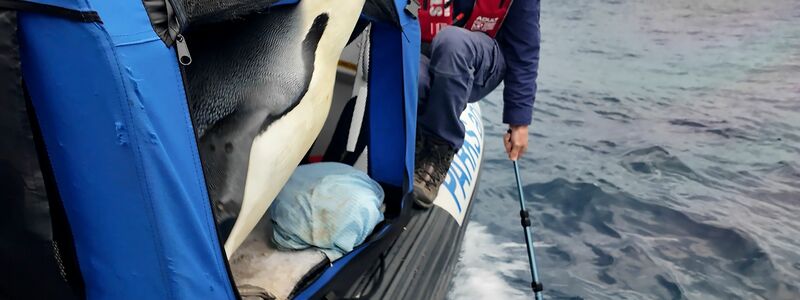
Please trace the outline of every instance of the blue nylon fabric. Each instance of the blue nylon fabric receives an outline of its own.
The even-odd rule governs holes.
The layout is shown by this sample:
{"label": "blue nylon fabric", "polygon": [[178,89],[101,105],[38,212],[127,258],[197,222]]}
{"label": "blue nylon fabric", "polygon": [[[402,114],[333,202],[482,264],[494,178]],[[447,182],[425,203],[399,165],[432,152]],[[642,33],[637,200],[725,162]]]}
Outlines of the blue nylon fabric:
{"label": "blue nylon fabric", "polygon": [[[405,116],[405,146],[406,150],[405,155],[405,164],[406,178],[410,181],[412,180],[415,160],[415,143],[417,118],[418,86],[418,81],[420,54],[420,30],[418,20],[403,13],[401,13],[401,23],[403,30],[403,37],[401,40],[403,44],[403,81]],[[403,12],[405,4],[401,1],[395,1],[399,12]],[[414,186],[408,183],[404,190],[410,191]]]}
{"label": "blue nylon fabric", "polygon": [[369,168],[371,177],[380,182],[401,186],[403,182],[404,168],[405,134],[403,116],[403,87],[397,84],[403,80],[402,61],[396,58],[402,57],[402,49],[399,32],[389,24],[373,23],[371,30],[370,76],[369,80],[370,120]]}
{"label": "blue nylon fabric", "polygon": [[85,281],[87,299],[234,299],[216,233],[174,49],[168,49],[154,33],[140,1],[116,1],[98,0],[90,5],[78,0],[47,0],[48,4],[97,10],[105,24],[80,23],[54,17],[27,13],[20,13],[20,41],[24,76],[39,119],[46,146],[74,237],[80,269]]}
{"label": "blue nylon fabric", "polygon": [[370,175],[377,181],[403,187],[405,191],[409,191],[411,187],[405,184],[407,179],[412,178],[414,155],[417,100],[417,80],[419,64],[419,26],[417,20],[404,12],[406,1],[396,0],[395,5],[399,14],[402,30],[388,24],[374,22],[371,29],[370,78],[369,82],[370,112],[370,143],[369,147],[370,163]]}

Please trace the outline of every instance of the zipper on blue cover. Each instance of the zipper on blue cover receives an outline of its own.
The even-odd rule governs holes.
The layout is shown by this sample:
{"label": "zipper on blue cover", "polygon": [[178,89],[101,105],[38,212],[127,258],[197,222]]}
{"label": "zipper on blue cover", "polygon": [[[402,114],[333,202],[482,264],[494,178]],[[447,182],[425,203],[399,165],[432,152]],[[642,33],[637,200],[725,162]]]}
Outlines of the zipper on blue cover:
{"label": "zipper on blue cover", "polygon": [[176,51],[178,56],[178,60],[181,65],[186,66],[190,65],[192,61],[191,55],[188,48],[185,38],[181,33],[176,36]]}
{"label": "zipper on blue cover", "polygon": [[[191,64],[192,60],[185,38],[181,33],[176,36],[176,41],[175,45],[177,57],[179,62],[179,69],[183,86],[184,94],[187,102],[188,100],[189,102],[190,94],[188,82],[186,77],[187,75],[186,67]],[[236,284],[224,247],[216,222],[217,218],[213,205],[213,200],[208,196],[208,203],[214,224],[214,232],[217,237],[217,245],[220,251],[229,283],[235,300],[236,299],[242,299]],[[194,132],[194,120],[190,115],[190,120],[192,127],[192,132]],[[205,176],[205,172],[203,172],[203,182],[207,185]],[[197,138],[195,134],[195,139],[197,142]]]}

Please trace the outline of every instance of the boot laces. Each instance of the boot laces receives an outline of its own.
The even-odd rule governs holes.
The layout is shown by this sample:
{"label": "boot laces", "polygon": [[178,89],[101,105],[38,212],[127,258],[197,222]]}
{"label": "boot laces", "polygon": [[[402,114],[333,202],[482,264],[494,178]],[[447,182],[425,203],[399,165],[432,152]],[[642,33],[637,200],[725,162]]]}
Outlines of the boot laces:
{"label": "boot laces", "polygon": [[[448,145],[434,145],[426,142],[427,149],[423,149],[420,161],[420,165],[417,169],[416,175],[421,177],[428,188],[437,188],[444,180],[451,160],[453,155],[453,152]],[[424,180],[428,178],[431,180]]]}

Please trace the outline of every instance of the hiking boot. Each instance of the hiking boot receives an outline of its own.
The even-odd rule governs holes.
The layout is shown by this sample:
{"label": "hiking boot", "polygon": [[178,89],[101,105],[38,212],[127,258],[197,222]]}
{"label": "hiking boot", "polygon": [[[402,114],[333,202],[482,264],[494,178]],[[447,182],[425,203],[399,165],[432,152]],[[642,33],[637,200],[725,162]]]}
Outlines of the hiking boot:
{"label": "hiking boot", "polygon": [[420,154],[425,147],[425,143],[426,139],[425,136],[422,135],[418,133],[415,142],[415,159],[418,160],[421,154]]}
{"label": "hiking boot", "polygon": [[415,203],[419,206],[426,208],[431,207],[438,193],[439,188],[446,176],[456,150],[446,143],[434,140],[434,138],[426,137],[420,135],[417,140],[417,145],[414,178],[414,189]]}

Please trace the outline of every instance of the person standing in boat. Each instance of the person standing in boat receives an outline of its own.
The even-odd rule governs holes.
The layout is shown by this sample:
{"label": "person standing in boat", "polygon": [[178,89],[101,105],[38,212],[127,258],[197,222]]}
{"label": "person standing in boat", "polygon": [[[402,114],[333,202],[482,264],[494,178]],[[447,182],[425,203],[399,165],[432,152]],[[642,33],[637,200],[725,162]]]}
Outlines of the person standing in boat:
{"label": "person standing in boat", "polygon": [[510,126],[504,137],[506,151],[510,160],[517,160],[528,148],[528,127],[531,122],[536,89],[540,43],[539,14],[540,0],[422,0],[418,13],[421,29],[423,55],[420,62],[418,119],[414,187],[416,203],[424,208],[431,206],[446,175],[454,155],[463,144],[466,129],[458,118],[469,103],[479,101],[504,81],[503,101],[503,122]]}

